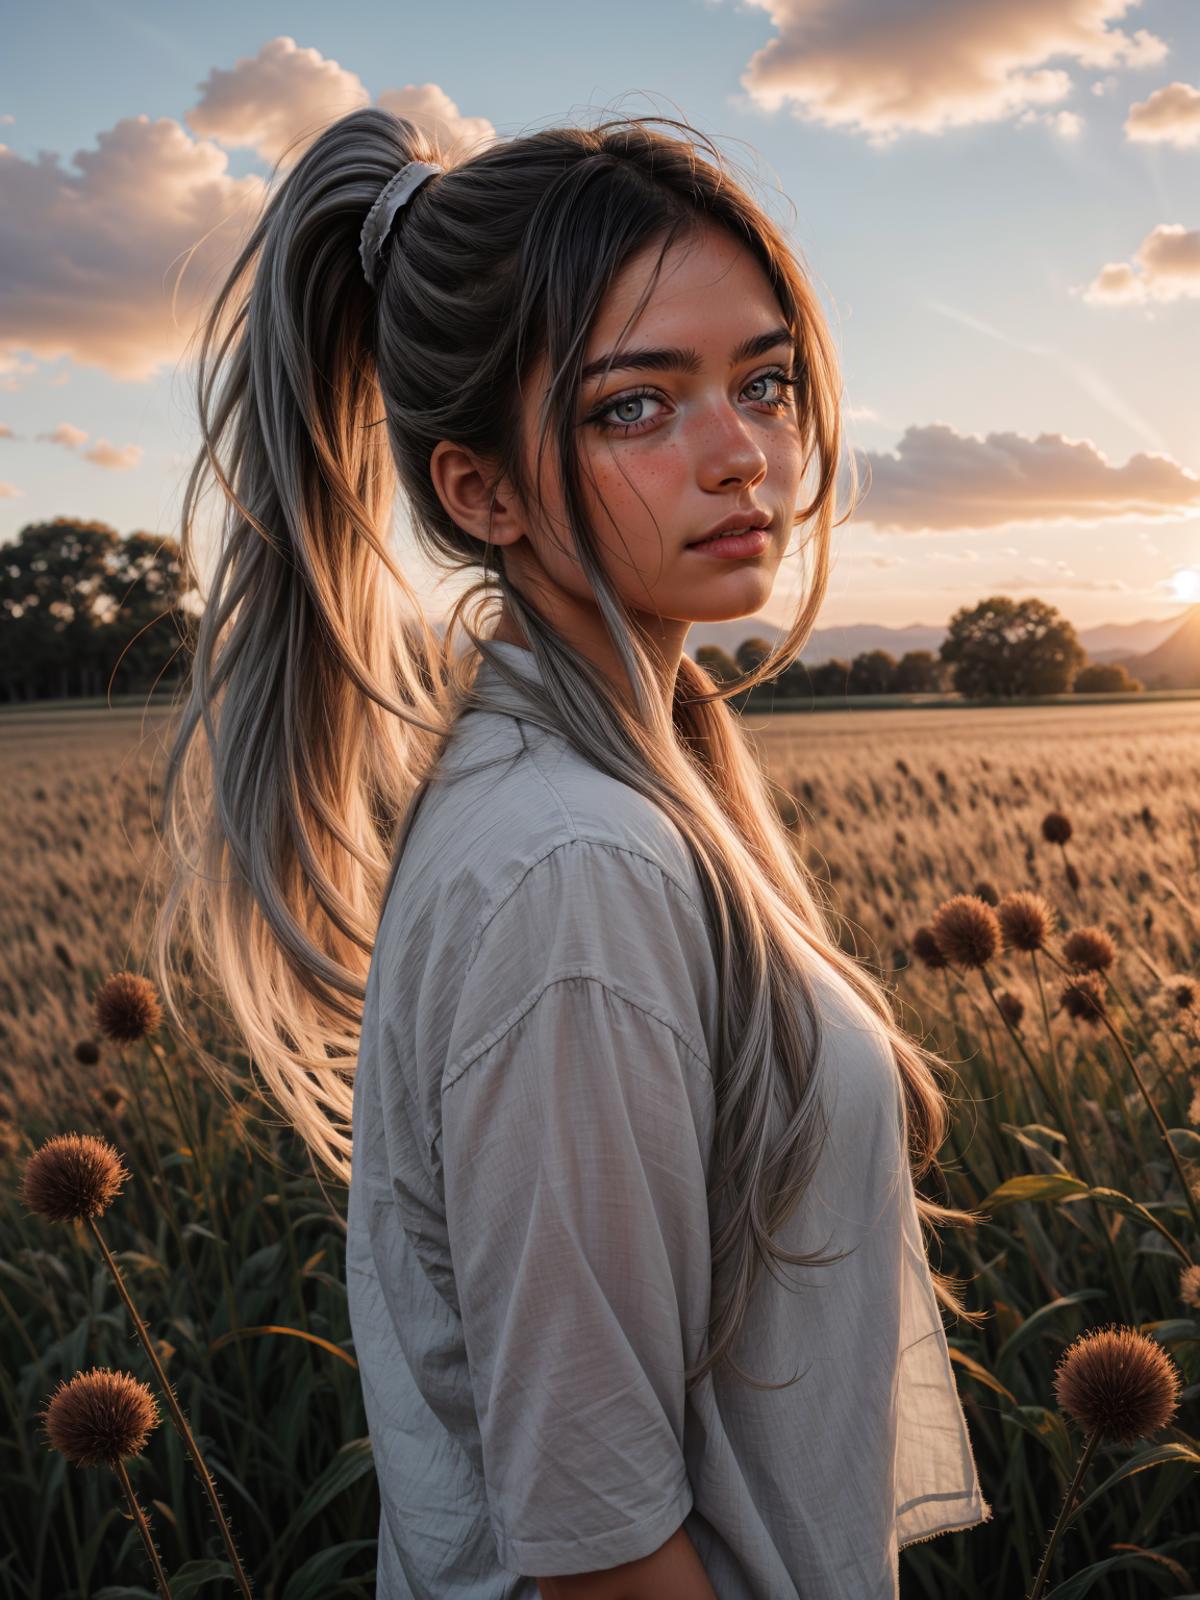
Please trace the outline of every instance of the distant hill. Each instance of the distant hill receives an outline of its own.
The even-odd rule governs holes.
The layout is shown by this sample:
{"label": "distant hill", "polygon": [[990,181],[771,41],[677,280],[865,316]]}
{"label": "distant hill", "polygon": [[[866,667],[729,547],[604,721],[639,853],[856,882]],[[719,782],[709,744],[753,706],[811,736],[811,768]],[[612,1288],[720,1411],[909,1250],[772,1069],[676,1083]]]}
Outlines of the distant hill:
{"label": "distant hill", "polygon": [[1200,603],[1189,608],[1182,621],[1169,636],[1154,648],[1141,654],[1121,656],[1121,664],[1148,689],[1157,688],[1184,689],[1200,688]]}
{"label": "distant hill", "polygon": [[[835,658],[851,660],[858,654],[884,648],[898,660],[909,650],[928,650],[936,654],[947,631],[945,626],[916,623],[898,626],[862,623],[815,629],[799,658],[806,664],[815,665]],[[1188,609],[1169,619],[1146,619],[1130,623],[1100,625],[1080,631],[1078,636],[1092,662],[1123,661],[1133,673],[1132,659],[1148,655],[1167,643],[1186,619],[1200,612],[1200,606]],[[763,637],[773,644],[784,635],[780,627],[764,618],[751,616],[723,622],[694,623],[687,637],[686,652],[694,658],[700,646],[716,645],[732,656],[747,637]],[[444,630],[444,622],[438,618],[433,624],[440,637]],[[1135,673],[1149,688],[1150,684],[1140,670]]]}
{"label": "distant hill", "polygon": [[[807,664],[817,664],[833,658],[851,660],[860,653],[884,648],[898,660],[909,650],[928,650],[936,654],[948,630],[943,626],[915,623],[901,627],[864,623],[815,629],[799,658]],[[1102,624],[1079,632],[1079,640],[1093,662],[1122,660],[1154,650],[1175,631],[1188,614],[1187,610],[1169,619],[1148,619],[1125,624]],[[745,638],[760,635],[773,643],[784,631],[763,619],[750,617],[722,623],[696,623],[689,632],[686,650],[694,657],[700,645],[718,645],[732,655]]]}

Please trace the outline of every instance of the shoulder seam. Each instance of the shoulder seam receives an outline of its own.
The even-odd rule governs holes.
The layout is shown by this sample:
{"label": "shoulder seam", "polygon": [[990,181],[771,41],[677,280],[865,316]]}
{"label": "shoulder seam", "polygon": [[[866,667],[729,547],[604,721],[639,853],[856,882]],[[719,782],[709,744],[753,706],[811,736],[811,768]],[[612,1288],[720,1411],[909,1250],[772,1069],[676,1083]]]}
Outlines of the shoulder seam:
{"label": "shoulder seam", "polygon": [[586,846],[627,855],[655,869],[664,881],[670,884],[685,900],[702,925],[706,927],[706,919],[690,893],[659,861],[641,851],[609,841],[576,835],[550,844],[536,859],[526,865],[517,880],[506,889],[498,903],[485,909],[469,943],[464,973],[464,983],[469,975],[487,928],[533,872],[558,851],[575,846]]}
{"label": "shoulder seam", "polygon": [[[443,1079],[440,1092],[442,1096],[459,1081],[474,1064],[508,1036],[551,989],[568,982],[582,982],[594,984],[611,996],[638,1011],[670,1032],[711,1082],[711,1066],[685,1032],[678,1027],[668,1014],[647,1004],[643,999],[635,997],[623,987],[588,970],[577,970],[548,980],[525,998],[516,1014],[509,1017],[496,1029],[468,1047],[465,1053]],[[441,1138],[440,1126],[432,1141],[435,1148]]]}

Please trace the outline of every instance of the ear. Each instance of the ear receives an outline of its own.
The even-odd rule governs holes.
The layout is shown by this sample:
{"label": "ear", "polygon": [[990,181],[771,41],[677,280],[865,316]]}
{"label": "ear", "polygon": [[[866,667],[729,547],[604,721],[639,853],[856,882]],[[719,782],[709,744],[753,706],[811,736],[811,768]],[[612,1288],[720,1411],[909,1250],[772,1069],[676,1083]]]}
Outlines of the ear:
{"label": "ear", "polygon": [[505,478],[497,480],[486,462],[467,447],[443,439],[435,446],[430,459],[430,476],[437,494],[448,514],[457,525],[483,542],[498,545],[512,544],[527,532],[527,523],[519,501]]}

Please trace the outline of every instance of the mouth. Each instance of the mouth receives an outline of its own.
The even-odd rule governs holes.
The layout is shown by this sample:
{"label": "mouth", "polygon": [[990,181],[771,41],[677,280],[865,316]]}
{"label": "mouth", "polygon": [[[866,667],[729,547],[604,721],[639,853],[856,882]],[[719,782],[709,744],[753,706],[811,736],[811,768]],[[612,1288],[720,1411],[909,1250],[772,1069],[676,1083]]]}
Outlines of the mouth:
{"label": "mouth", "polygon": [[748,557],[761,554],[769,544],[769,521],[744,528],[711,535],[686,545],[685,549],[705,554],[732,557]]}

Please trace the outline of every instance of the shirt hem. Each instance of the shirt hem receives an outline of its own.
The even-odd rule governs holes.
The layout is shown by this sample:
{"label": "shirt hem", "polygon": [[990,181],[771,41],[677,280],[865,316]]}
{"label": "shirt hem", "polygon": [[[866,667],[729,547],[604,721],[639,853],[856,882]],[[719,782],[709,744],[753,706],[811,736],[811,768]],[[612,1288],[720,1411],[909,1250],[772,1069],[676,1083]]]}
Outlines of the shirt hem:
{"label": "shirt hem", "polygon": [[927,1541],[946,1533],[962,1531],[979,1526],[992,1520],[993,1516],[993,1507],[985,1500],[981,1499],[976,1502],[972,1515],[967,1520],[945,1523],[898,1542],[898,1550],[902,1550],[911,1545]]}
{"label": "shirt hem", "polygon": [[639,1559],[655,1552],[682,1524],[695,1503],[690,1480],[685,1480],[669,1502],[638,1522],[579,1539],[530,1540],[509,1538],[493,1526],[499,1562],[507,1571],[524,1576],[565,1576],[573,1573],[593,1571]]}

